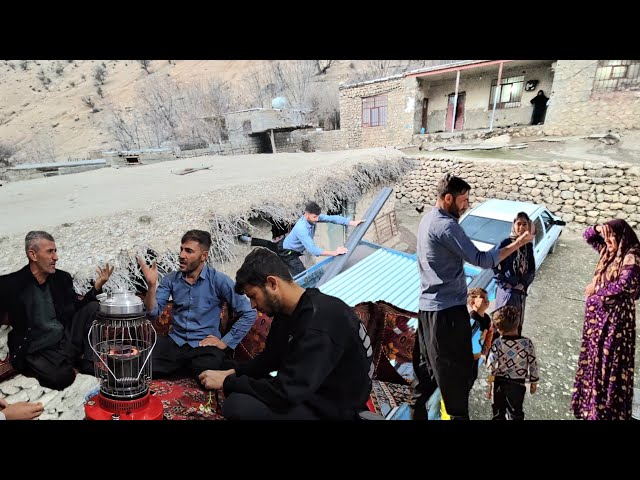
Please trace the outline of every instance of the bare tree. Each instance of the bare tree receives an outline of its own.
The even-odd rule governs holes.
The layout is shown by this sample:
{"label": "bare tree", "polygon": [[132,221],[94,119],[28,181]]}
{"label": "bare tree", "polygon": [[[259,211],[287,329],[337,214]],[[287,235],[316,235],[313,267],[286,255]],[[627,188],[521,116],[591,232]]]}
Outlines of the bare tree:
{"label": "bare tree", "polygon": [[146,78],[138,89],[134,106],[125,110],[109,104],[107,128],[113,139],[123,148],[130,148],[134,144],[137,148],[160,147],[168,141],[175,142],[183,148],[201,148],[213,143],[219,143],[228,139],[223,115],[237,106],[233,90],[229,84],[216,79],[180,87],[173,79],[152,76]]}
{"label": "bare tree", "polygon": [[326,74],[328,70],[335,62],[335,60],[315,60],[315,63],[318,75],[322,75]]}
{"label": "bare tree", "polygon": [[26,163],[36,163],[55,162],[56,158],[54,142],[52,138],[44,132],[42,132],[31,138],[31,139],[20,151],[21,162]]}
{"label": "bare tree", "polygon": [[151,72],[149,69],[151,65],[152,61],[150,60],[137,60],[143,70],[145,70],[147,74],[150,74]]}
{"label": "bare tree", "polygon": [[81,97],[82,104],[83,103],[90,108],[92,113],[96,113],[100,111],[100,110],[96,105],[91,96],[85,96]]}
{"label": "bare tree", "polygon": [[15,145],[3,142],[0,142],[0,166],[4,166],[7,167],[11,164],[10,159],[17,151]]}
{"label": "bare tree", "polygon": [[103,85],[106,80],[107,74],[108,73],[105,67],[101,65],[96,65],[95,69],[94,70],[94,78],[96,81],[96,85]]}
{"label": "bare tree", "polygon": [[127,150],[138,148],[142,148],[141,137],[141,122],[139,117],[135,111],[130,115],[126,115],[124,111],[116,107],[110,102],[107,105],[107,113],[106,126],[107,130],[120,148]]}
{"label": "bare tree", "polygon": [[242,78],[242,85],[244,86],[243,99],[244,106],[248,108],[261,107],[270,106],[271,99],[277,95],[277,89],[274,83],[273,75],[271,70],[267,68],[260,68],[254,70]]}
{"label": "bare tree", "polygon": [[165,78],[157,78],[156,76],[147,78],[138,90],[138,96],[141,114],[155,146],[158,147],[166,140],[176,140],[178,131],[181,121],[178,105],[180,98],[184,93],[180,91],[180,87],[174,82]]}
{"label": "bare tree", "polygon": [[223,114],[233,110],[237,107],[231,86],[228,82],[213,78],[204,83],[193,85],[184,97],[190,101],[184,103],[185,112],[183,116],[186,125],[190,125],[190,130],[195,138],[202,140],[209,144],[222,142],[228,140],[228,135]]}
{"label": "bare tree", "polygon": [[336,85],[325,83],[319,83],[312,86],[311,99],[311,105],[313,112],[313,116],[317,125],[327,130],[334,130],[340,128],[340,117],[339,92]]}
{"label": "bare tree", "polygon": [[288,63],[280,62],[273,66],[273,76],[277,88],[280,94],[284,95],[293,108],[302,109],[310,107],[310,86],[313,80],[315,73],[315,64],[313,61],[303,60],[304,61],[286,62]]}
{"label": "bare tree", "polygon": [[48,89],[48,85],[51,84],[51,78],[47,77],[43,69],[40,69],[36,76],[37,78],[42,84],[46,89]]}

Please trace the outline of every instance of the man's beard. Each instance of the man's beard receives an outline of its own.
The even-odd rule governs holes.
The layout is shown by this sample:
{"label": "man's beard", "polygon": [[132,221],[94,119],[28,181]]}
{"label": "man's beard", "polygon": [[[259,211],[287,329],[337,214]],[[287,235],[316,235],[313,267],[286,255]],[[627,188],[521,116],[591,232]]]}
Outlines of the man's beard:
{"label": "man's beard", "polygon": [[448,213],[451,214],[454,218],[459,219],[462,214],[463,212],[464,214],[464,210],[460,210],[454,202],[448,209]]}
{"label": "man's beard", "polygon": [[192,273],[199,267],[200,263],[200,261],[199,260],[191,263],[180,264],[181,267],[184,268],[183,273],[187,274],[187,275]]}
{"label": "man's beard", "polygon": [[269,291],[265,289],[265,301],[264,312],[267,316],[272,317],[276,314],[281,312],[282,308],[280,299],[274,295],[269,293]]}

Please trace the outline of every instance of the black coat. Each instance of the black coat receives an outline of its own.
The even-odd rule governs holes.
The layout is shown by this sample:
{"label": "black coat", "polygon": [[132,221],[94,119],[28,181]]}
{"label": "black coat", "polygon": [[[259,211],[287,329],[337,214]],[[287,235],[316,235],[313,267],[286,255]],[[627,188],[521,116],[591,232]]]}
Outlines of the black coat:
{"label": "black coat", "polygon": [[[8,312],[10,324],[13,328],[9,333],[8,342],[11,363],[14,368],[19,371],[25,368],[24,358],[31,342],[32,320],[28,317],[21,293],[26,289],[30,282],[37,282],[30,269],[28,264],[20,270],[0,277],[0,317],[4,312]],[[70,327],[74,314],[87,303],[96,299],[97,292],[93,286],[80,301],[74,289],[71,275],[64,271],[56,269],[54,273],[47,277],[54,306],[57,320],[61,322],[66,331]]]}
{"label": "black coat", "polygon": [[[338,298],[326,295],[312,287],[305,291],[291,316],[275,314],[264,350],[250,362],[236,366],[236,374],[227,377],[223,385],[225,396],[237,392],[255,397],[276,411],[285,411],[301,402],[309,407],[322,419],[354,419],[359,411],[363,410],[370,393],[372,384],[369,374],[372,369],[372,358],[370,348],[370,340],[358,317],[348,305]],[[273,370],[279,371],[274,378],[268,374]]]}

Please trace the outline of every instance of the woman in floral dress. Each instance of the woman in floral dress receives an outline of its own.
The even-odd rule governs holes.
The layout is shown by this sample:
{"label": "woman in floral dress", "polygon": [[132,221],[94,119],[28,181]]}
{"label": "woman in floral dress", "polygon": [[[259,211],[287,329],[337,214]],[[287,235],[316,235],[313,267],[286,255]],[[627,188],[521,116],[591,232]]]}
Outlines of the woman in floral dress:
{"label": "woman in floral dress", "polygon": [[635,304],[640,296],[640,243],[633,229],[623,220],[616,219],[587,229],[583,235],[585,240],[601,255],[592,281],[586,288],[586,309],[582,343],[572,396],[571,405],[574,415],[579,419],[602,420],[626,420],[631,418],[632,409],[635,337]]}

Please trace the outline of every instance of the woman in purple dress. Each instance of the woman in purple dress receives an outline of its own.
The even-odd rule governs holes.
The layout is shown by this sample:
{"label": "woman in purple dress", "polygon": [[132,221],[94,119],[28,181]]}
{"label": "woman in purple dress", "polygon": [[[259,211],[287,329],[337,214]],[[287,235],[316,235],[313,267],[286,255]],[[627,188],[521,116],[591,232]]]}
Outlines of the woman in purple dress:
{"label": "woman in purple dress", "polygon": [[616,219],[587,229],[583,237],[601,255],[592,281],[586,288],[586,308],[582,342],[575,382],[572,394],[571,407],[576,418],[594,420],[627,420],[631,418],[632,409],[634,356],[635,346],[635,302],[640,296],[640,244],[634,230],[623,220]]}

